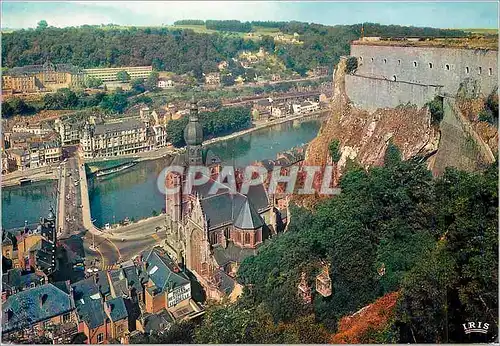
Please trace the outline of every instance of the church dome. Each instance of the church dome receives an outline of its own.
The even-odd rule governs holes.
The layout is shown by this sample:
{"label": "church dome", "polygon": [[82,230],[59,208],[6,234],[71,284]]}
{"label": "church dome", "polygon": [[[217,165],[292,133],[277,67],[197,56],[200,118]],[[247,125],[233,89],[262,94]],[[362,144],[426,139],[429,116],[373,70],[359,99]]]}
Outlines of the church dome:
{"label": "church dome", "polygon": [[197,103],[193,97],[191,101],[191,106],[189,118],[189,122],[184,130],[184,137],[186,144],[192,146],[197,145],[201,145],[203,141],[203,130],[201,125],[198,119],[198,110]]}
{"label": "church dome", "polygon": [[201,145],[203,141],[203,131],[202,126],[198,121],[192,122],[194,121],[190,121],[184,130],[184,138],[187,145]]}

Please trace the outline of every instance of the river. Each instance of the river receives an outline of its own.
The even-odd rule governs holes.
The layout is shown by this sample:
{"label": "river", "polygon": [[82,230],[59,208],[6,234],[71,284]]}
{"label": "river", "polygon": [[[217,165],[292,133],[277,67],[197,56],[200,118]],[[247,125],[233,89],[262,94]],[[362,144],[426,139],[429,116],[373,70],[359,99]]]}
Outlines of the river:
{"label": "river", "polygon": [[38,222],[41,216],[46,217],[49,212],[51,206],[56,210],[56,200],[55,196],[57,187],[57,182],[53,180],[38,182],[23,186],[2,187],[2,228],[7,229],[22,227],[26,221],[30,224]]}
{"label": "river", "polygon": [[[157,186],[157,177],[168,162],[165,158],[140,162],[133,167],[118,174],[97,178],[90,189],[89,194],[92,217],[96,226],[102,227],[107,223],[117,223],[127,218],[135,220],[151,216],[162,211],[165,205],[164,195],[159,192]],[[270,159],[276,158],[277,153],[311,141],[317,134],[321,125],[321,119],[311,119],[304,121],[292,121],[257,130],[248,134],[229,140],[208,145],[226,163],[241,167],[252,163],[257,160]],[[2,196],[4,228],[23,226],[25,218],[29,222],[36,221],[42,215],[47,214],[51,202],[42,197],[51,195],[50,189],[37,191],[35,195],[31,195],[30,187],[6,188]]]}

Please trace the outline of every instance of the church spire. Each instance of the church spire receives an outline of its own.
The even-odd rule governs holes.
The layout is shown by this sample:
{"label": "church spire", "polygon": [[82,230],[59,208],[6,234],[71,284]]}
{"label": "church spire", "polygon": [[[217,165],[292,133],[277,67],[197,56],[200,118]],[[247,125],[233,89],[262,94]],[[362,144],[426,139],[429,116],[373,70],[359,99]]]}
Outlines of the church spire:
{"label": "church spire", "polygon": [[198,108],[197,103],[193,95],[190,108],[189,121],[187,125],[184,130],[184,137],[187,147],[187,151],[190,165],[202,165],[202,153],[203,131],[202,126],[199,121],[198,114]]}

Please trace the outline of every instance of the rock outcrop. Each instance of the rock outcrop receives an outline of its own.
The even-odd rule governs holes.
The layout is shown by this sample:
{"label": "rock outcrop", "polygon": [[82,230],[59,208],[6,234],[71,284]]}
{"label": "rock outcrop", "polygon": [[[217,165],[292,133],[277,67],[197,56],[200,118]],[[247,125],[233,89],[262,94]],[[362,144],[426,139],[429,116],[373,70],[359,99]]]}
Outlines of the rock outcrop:
{"label": "rock outcrop", "polygon": [[350,101],[345,91],[345,74],[346,60],[342,59],[335,70],[334,77],[334,89],[331,104],[331,116],[323,125],[317,137],[310,144],[306,154],[305,165],[325,166],[329,161],[328,145],[336,138],[340,141],[341,158],[337,165],[337,177],[339,176],[348,159],[354,159],[365,167],[383,164],[384,155],[390,141],[397,145],[401,152],[404,160],[417,155],[426,157],[436,151],[439,141],[439,130],[431,124],[431,117],[426,107],[420,109],[411,105],[403,105],[396,108],[379,109],[372,113],[354,106]]}

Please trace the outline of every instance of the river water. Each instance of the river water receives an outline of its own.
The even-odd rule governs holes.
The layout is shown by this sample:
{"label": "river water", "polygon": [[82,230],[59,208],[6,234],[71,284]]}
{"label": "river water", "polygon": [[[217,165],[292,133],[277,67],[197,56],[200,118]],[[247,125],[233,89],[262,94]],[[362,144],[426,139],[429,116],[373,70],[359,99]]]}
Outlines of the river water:
{"label": "river water", "polygon": [[[118,174],[97,178],[90,189],[89,194],[92,217],[96,226],[101,227],[108,223],[117,223],[127,218],[135,220],[151,216],[162,211],[165,204],[164,195],[159,192],[157,186],[157,179],[161,171],[168,163],[166,159],[159,159],[140,162],[131,168]],[[317,134],[321,125],[321,120],[317,119],[303,121],[292,121],[255,131],[233,139],[209,145],[220,157],[223,162],[240,167],[250,164],[257,160],[270,159],[276,158],[277,153],[311,141]],[[2,196],[2,216],[5,228],[23,226],[25,218],[29,222],[38,220],[39,216],[47,214],[50,202],[45,196],[50,197],[51,191],[49,187],[55,185],[46,185],[47,189],[41,188],[33,195],[29,187],[20,187],[4,189]]]}
{"label": "river water", "polygon": [[49,181],[38,182],[23,186],[17,186],[2,188],[2,228],[9,229],[23,226],[26,220],[30,224],[37,223],[40,217],[46,217],[52,206],[56,211],[56,204],[57,182],[53,180]]}

